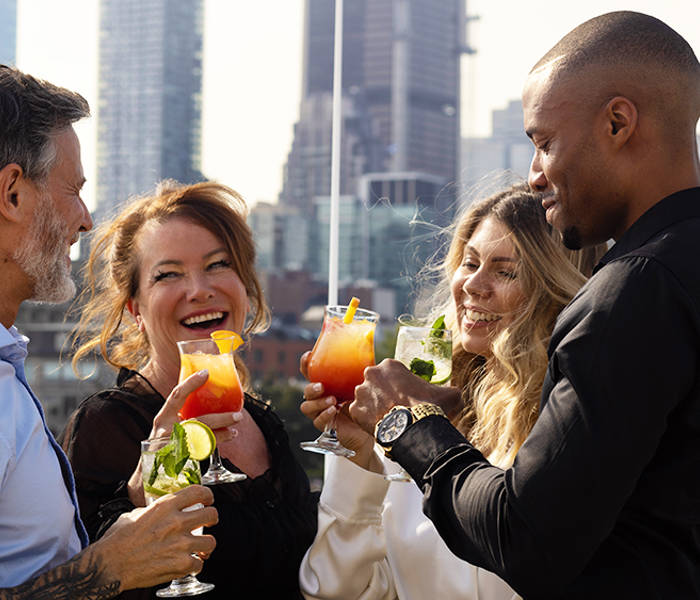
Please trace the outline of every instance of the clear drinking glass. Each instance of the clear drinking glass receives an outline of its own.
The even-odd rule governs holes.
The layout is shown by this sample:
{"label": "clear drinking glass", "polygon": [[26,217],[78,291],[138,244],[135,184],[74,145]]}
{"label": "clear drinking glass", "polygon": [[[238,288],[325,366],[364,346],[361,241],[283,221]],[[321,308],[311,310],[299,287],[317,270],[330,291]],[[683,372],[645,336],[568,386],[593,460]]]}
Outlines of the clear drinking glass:
{"label": "clear drinking glass", "polygon": [[[451,331],[446,329],[436,329],[426,326],[401,325],[398,332],[394,358],[404,364],[407,368],[411,369],[411,364],[414,359],[420,359],[427,362],[432,361],[435,367],[435,373],[431,379],[430,383],[443,384],[449,381],[452,369],[452,352]],[[401,468],[401,471],[385,475],[385,479],[391,481],[408,482],[413,481],[406,471]]]}
{"label": "clear drinking glass", "polygon": [[[144,492],[147,506],[158,498],[168,493],[174,493],[200,480],[201,475],[198,461],[188,458],[180,472],[175,475],[166,473],[163,463],[158,459],[159,465],[155,465],[157,453],[165,448],[172,440],[168,436],[141,441],[141,462]],[[176,597],[198,595],[209,591],[214,588],[214,584],[200,582],[195,575],[190,574],[184,577],[173,580],[169,586],[156,591],[156,597]],[[182,510],[191,510],[202,508],[203,504],[198,503]],[[201,527],[191,532],[196,535],[202,535],[203,528]]]}
{"label": "clear drinking glass", "polygon": [[[355,387],[364,381],[364,369],[375,364],[374,349],[374,333],[379,317],[378,313],[358,308],[349,324],[344,321],[348,306],[326,306],[322,330],[310,355],[308,366],[308,381],[323,383],[325,394],[335,396],[339,409],[342,404],[353,401]],[[334,454],[349,457],[354,456],[354,451],[345,448],[338,439],[335,430],[336,414],[316,440],[299,444],[305,450],[327,454]]]}
{"label": "clear drinking glass", "polygon": [[[209,375],[205,384],[190,394],[187,398],[179,414],[181,419],[188,419],[211,413],[238,412],[242,409],[244,396],[234,362],[232,345],[223,343],[224,339],[216,341],[209,338],[177,342],[180,358],[180,382],[199,370],[206,369]],[[247,478],[245,474],[232,472],[225,468],[221,461],[218,449],[216,447],[210,459],[209,468],[202,478],[202,484],[209,485],[237,482]]]}

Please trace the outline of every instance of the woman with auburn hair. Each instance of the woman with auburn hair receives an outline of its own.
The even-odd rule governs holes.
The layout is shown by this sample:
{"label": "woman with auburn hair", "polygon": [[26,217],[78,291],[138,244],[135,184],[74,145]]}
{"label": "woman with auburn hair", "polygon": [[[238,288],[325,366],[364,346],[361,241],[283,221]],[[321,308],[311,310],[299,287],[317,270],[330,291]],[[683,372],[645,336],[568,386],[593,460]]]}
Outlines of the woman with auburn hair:
{"label": "woman with auburn hair", "polygon": [[[538,412],[539,396],[547,365],[547,344],[557,316],[586,280],[577,267],[579,257],[566,252],[558,236],[546,222],[540,199],[521,183],[468,207],[454,226],[449,250],[440,267],[444,277],[432,296],[429,322],[442,313],[453,334],[453,368],[451,386],[438,388],[418,378],[396,361],[397,376],[413,379],[411,383],[454,398],[454,404],[460,407],[452,421],[491,462],[507,468],[533,425]],[[509,600],[518,596],[507,584],[494,575],[461,561],[451,553],[421,509],[422,493],[414,484],[390,483],[382,475],[399,469],[344,411],[338,415],[337,434],[343,444],[357,453],[352,459],[332,457],[319,504],[319,525],[316,539],[305,556],[300,572],[301,589],[307,599],[417,600],[431,597],[468,600]],[[334,398],[325,396],[320,383],[310,383],[305,389],[301,410],[321,429],[336,410]],[[306,373],[307,355],[302,358],[302,372]]]}
{"label": "woman with auburn hair", "polygon": [[[149,196],[130,201],[116,217],[96,230],[86,270],[87,278],[79,322],[74,332],[74,364],[95,351],[119,372],[115,386],[85,399],[71,417],[61,440],[73,466],[81,512],[91,538],[96,540],[121,513],[144,503],[141,481],[134,471],[139,462],[140,441],[147,438],[154,418],[178,381],[180,363],[176,341],[206,338],[215,330],[226,329],[250,335],[266,328],[270,315],[254,268],[255,250],[244,201],[234,190],[211,181],[185,186],[166,180]],[[248,372],[239,356],[235,362],[246,396],[235,431],[217,431],[222,459],[227,469],[247,474],[246,480],[212,486],[220,522],[209,530],[217,539],[217,550],[206,560],[200,579],[217,586],[204,597],[300,597],[297,577],[299,564],[316,531],[316,496],[310,492],[308,478],[292,454],[285,428],[268,403],[251,395]],[[124,593],[123,598],[152,598],[152,589]]]}

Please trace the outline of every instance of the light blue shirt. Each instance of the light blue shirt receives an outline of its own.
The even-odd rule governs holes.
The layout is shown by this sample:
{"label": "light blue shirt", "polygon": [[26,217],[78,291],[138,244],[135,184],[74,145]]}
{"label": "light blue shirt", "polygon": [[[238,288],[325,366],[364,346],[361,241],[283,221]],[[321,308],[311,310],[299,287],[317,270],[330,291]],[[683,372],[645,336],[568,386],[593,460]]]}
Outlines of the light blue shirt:
{"label": "light blue shirt", "polygon": [[67,561],[80,551],[89,542],[78,513],[74,479],[67,458],[47,427],[41,406],[26,381],[24,370],[28,339],[18,333],[14,326],[8,330],[0,324],[0,588],[15,586]]}

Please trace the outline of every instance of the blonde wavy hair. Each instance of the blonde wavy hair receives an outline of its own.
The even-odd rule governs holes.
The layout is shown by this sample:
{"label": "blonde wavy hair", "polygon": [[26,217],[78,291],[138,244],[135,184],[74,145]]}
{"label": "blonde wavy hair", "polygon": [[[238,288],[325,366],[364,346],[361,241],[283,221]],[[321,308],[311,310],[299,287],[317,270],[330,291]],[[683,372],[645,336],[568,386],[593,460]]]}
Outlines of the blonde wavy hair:
{"label": "blonde wavy hair", "polygon": [[511,465],[518,450],[531,430],[538,415],[541,390],[548,362],[547,348],[556,317],[587,279],[573,264],[590,273],[591,263],[600,253],[587,251],[584,256],[566,250],[561,242],[561,236],[547,224],[539,195],[530,192],[526,184],[517,184],[484,200],[473,203],[457,221],[448,252],[441,266],[443,274],[442,297],[453,276],[462,263],[465,246],[480,223],[489,218],[495,219],[509,230],[508,238],[512,243],[519,258],[516,274],[526,300],[511,323],[492,339],[492,354],[487,358],[469,353],[462,347],[454,302],[451,298],[436,310],[435,314],[444,313],[453,336],[453,371],[452,384],[462,389],[463,409],[453,423],[492,463],[505,468]]}
{"label": "blonde wavy hair", "polygon": [[[140,268],[137,244],[139,234],[148,222],[161,223],[173,218],[183,218],[206,229],[224,244],[229,253],[235,270],[245,287],[250,304],[250,311],[244,333],[248,335],[262,331],[269,325],[270,315],[255,269],[255,249],[252,232],[246,222],[248,210],[243,198],[233,189],[214,182],[203,182],[191,185],[182,185],[169,179],[158,184],[153,194],[134,199],[113,219],[97,228],[93,234],[89,258],[83,270],[85,288],[74,304],[75,310],[80,310],[80,320],[72,332],[73,368],[77,374],[77,362],[87,355],[97,351],[106,362],[116,369],[123,367],[136,370],[142,368],[149,359],[150,345],[147,335],[139,331],[135,322],[127,313],[127,302],[137,294]],[[248,370],[236,354],[236,362],[244,388],[249,389],[250,378]]]}

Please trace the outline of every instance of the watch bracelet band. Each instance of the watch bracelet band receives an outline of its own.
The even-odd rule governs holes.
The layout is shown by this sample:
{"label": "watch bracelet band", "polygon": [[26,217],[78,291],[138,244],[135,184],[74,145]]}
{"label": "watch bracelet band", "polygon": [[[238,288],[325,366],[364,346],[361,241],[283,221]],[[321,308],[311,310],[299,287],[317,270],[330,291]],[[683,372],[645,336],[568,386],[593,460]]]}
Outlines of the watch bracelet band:
{"label": "watch bracelet band", "polygon": [[428,416],[435,415],[446,417],[444,411],[438,406],[434,404],[428,403],[421,403],[410,408],[411,412],[415,418],[414,422]]}

